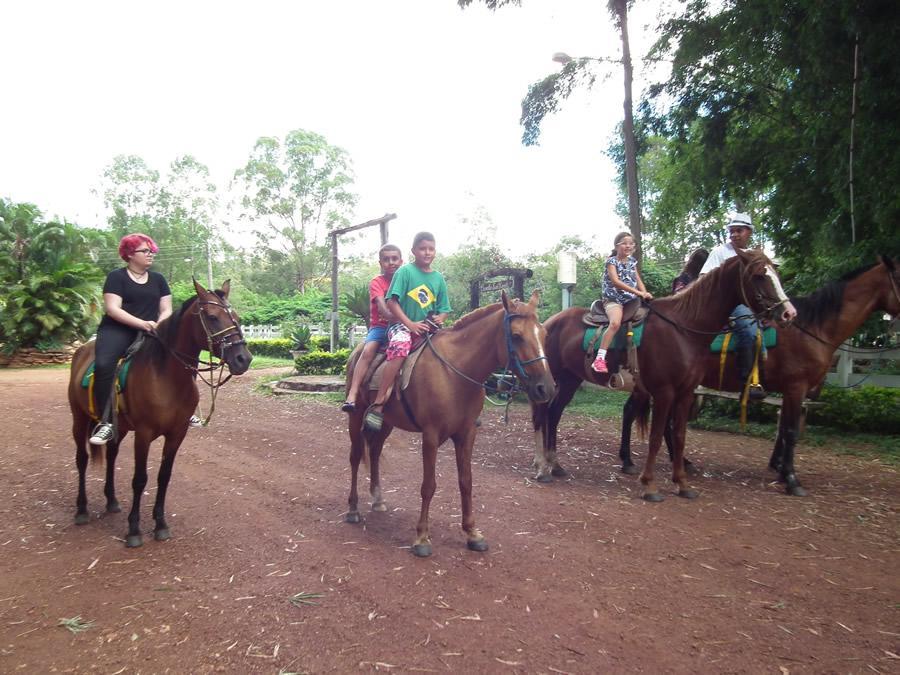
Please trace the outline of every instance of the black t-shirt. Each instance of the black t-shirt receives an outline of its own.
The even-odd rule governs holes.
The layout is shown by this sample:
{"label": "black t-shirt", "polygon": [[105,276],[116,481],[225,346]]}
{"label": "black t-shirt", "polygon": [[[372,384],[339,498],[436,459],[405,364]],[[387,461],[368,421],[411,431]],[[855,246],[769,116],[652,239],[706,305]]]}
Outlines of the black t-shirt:
{"label": "black t-shirt", "polygon": [[[110,293],[122,297],[122,309],[134,316],[144,320],[155,321],[159,315],[159,304],[161,298],[172,294],[164,276],[154,271],[149,271],[149,276],[147,282],[143,284],[136,283],[129,275],[125,266],[112,271],[108,274],[103,289],[103,294]],[[121,324],[105,314],[101,320],[101,325]]]}

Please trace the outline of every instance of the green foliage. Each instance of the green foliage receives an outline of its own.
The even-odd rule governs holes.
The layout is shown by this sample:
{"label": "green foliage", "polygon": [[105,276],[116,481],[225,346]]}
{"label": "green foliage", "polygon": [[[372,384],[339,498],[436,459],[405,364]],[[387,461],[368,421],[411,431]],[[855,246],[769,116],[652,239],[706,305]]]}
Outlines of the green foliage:
{"label": "green foliage", "polygon": [[313,351],[317,351],[326,352],[330,351],[330,336],[326,335],[316,335],[311,337],[309,343]]}
{"label": "green foliage", "polygon": [[344,373],[348,359],[351,353],[349,349],[340,349],[334,352],[314,350],[298,356],[294,359],[295,368],[299,374],[316,375],[338,375]]}
{"label": "green foliage", "polygon": [[816,409],[808,414],[808,420],[813,423],[853,431],[866,431],[877,430],[885,434],[900,434],[900,390],[885,387],[867,386],[851,389],[844,389],[826,385],[818,399],[828,404],[824,407]]}
{"label": "green foliage", "polygon": [[285,322],[294,322],[300,317],[310,317],[314,320],[324,316],[331,306],[330,296],[316,289],[309,289],[303,293],[297,293],[285,298],[269,296],[260,299],[262,304],[243,310],[241,314],[243,323],[250,325],[265,324],[281,324]]}
{"label": "green foliage", "polygon": [[246,340],[248,349],[254,357],[260,356],[264,356],[284,358],[290,358],[290,352],[293,347],[290,339],[286,338],[251,338]]}
{"label": "green foliage", "polygon": [[362,321],[368,328],[370,320],[370,306],[369,289],[368,284],[358,284],[353,286],[350,290],[343,294],[342,299],[344,307],[351,316]]}
{"label": "green foliage", "polygon": [[311,332],[309,327],[304,325],[296,325],[289,329],[287,333],[291,342],[291,350],[304,350],[308,347],[311,337]]}
{"label": "green foliage", "polygon": [[[662,232],[662,221],[690,226],[716,215],[734,206],[750,211],[783,262],[782,273],[797,291],[806,292],[852,268],[872,262],[877,252],[900,252],[900,196],[893,187],[900,176],[900,154],[883,151],[900,143],[900,117],[888,111],[900,110],[900,43],[893,37],[900,18],[900,4],[893,2],[790,0],[728,0],[713,10],[706,1],[685,3],[683,13],[666,23],[655,54],[673,58],[673,72],[665,82],[651,88],[642,110],[644,135],[662,138],[659,183],[649,191],[661,213],[650,218]],[[854,107],[853,189],[855,226],[851,224],[850,177],[850,111]],[[644,156],[653,145],[644,143]]]}

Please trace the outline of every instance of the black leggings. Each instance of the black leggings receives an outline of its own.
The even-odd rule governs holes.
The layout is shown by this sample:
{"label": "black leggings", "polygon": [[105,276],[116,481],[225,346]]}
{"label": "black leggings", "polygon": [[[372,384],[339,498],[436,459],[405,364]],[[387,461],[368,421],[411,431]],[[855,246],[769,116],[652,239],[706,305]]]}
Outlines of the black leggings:
{"label": "black leggings", "polygon": [[95,350],[94,390],[95,413],[103,421],[110,421],[106,408],[112,392],[112,387],[117,362],[125,353],[138,334],[138,330],[117,323],[100,327],[97,334]]}

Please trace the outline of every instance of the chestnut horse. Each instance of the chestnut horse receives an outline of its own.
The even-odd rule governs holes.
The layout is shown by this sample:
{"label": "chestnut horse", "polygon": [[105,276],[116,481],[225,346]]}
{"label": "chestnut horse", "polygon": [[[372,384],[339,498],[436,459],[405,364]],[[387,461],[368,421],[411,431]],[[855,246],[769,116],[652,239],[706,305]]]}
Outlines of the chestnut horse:
{"label": "chestnut horse", "polygon": [[[769,468],[778,472],[780,481],[785,483],[787,494],[806,497],[807,492],[800,484],[794,469],[794,450],[798,436],[804,398],[818,392],[831,365],[834,353],[846,339],[853,335],[873,312],[886,312],[895,317],[900,313],[900,267],[895,260],[882,256],[878,263],[850,272],[837,281],[830,282],[808,296],[792,299],[798,313],[794,323],[778,332],[778,346],[770,350],[761,370],[761,381],[766,390],[783,393],[782,406],[775,446],[769,462]],[[703,376],[702,384],[708,388],[739,392],[743,383],[739,381],[734,366],[726,365],[724,379],[720,382],[720,356],[707,350],[702,358]],[[636,391],[626,404],[623,412],[622,441],[620,449],[624,473],[636,473],[630,454],[630,432],[633,419],[649,402],[645,396]],[[672,440],[668,432],[665,437],[671,452]]]}
{"label": "chestnut horse", "polygon": [[[430,337],[416,363],[407,388],[391,397],[383,409],[384,423],[378,432],[363,431],[364,412],[376,393],[361,387],[354,412],[349,416],[351,482],[346,519],[349,523],[359,523],[357,473],[367,445],[373,511],[386,511],[380,485],[379,462],[384,442],[394,427],[422,434],[423,479],[421,486],[421,508],[413,554],[422,557],[430,555],[432,550],[429,534],[429,508],[436,486],[436,457],[438,447],[449,438],[454,442],[462,511],[462,526],[467,535],[468,549],[485,552],[489,545],[476,527],[472,507],[472,481],[471,456],[485,396],[483,383],[493,371],[505,364],[525,386],[531,401],[546,401],[553,396],[554,386],[544,353],[544,330],[537,317],[538,294],[536,290],[528,303],[510,299],[502,292],[501,302],[477,309],[459,319],[453,326]],[[358,347],[348,363],[347,382],[351,381],[353,368],[360,352]]]}
{"label": "chestnut horse", "polygon": [[[673,415],[673,481],[678,487],[678,495],[692,499],[697,494],[688,487],[683,462],[684,443],[687,417],[693,398],[693,391],[704,375],[699,365],[713,335],[725,324],[730,313],[737,304],[745,304],[761,315],[774,315],[780,306],[779,320],[789,320],[796,313],[786,297],[771,263],[761,251],[745,251],[727,261],[680,294],[652,301],[637,354],[640,374],[635,387],[655,401],[650,436],[650,449],[641,479],[645,486],[644,498],[651,502],[663,500],[655,485],[653,468],[667,418]],[[548,359],[557,379],[559,394],[550,406],[533,405],[533,420],[536,436],[535,463],[538,469],[538,480],[551,480],[550,475],[566,475],[556,457],[556,432],[560,416],[582,380],[589,379],[599,384],[608,383],[607,376],[589,375],[589,362],[582,349],[583,326],[580,319],[585,310],[576,308],[557,314],[546,322]],[[646,425],[646,409],[640,421]]]}
{"label": "chestnut horse", "polygon": [[[190,418],[196,408],[199,397],[194,378],[197,374],[201,349],[207,349],[227,365],[231,374],[240,375],[248,369],[252,358],[244,340],[238,319],[227,301],[230,285],[227,280],[220,291],[208,291],[194,280],[196,296],[186,301],[177,312],[159,324],[155,335],[147,335],[133,355],[125,389],[119,397],[117,424],[118,437],[106,443],[106,512],[120,512],[114,485],[115,464],[120,443],[130,429],[134,431],[135,470],[132,483],[133,499],[126,542],[127,547],[139,547],[143,542],[140,527],[140,500],[147,481],[147,462],[150,444],[161,435],[165,437],[153,513],[155,521],[154,537],[158,540],[170,539],[170,532],[165,520],[165,498],[176,455],[188,429]],[[76,351],[71,366],[68,397],[73,417],[72,432],[76,447],[76,462],[79,478],[75,524],[82,525],[89,522],[85,482],[88,454],[86,447],[91,421],[88,389],[82,386],[84,375],[94,359],[95,342],[90,341]],[[91,461],[102,459],[100,446],[90,445]],[[221,380],[212,387],[225,383]]]}

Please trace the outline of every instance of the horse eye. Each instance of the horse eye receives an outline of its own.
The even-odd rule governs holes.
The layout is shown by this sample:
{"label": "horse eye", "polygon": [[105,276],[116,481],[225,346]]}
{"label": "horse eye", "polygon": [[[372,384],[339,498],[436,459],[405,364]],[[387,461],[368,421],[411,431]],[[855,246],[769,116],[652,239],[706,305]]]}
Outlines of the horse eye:
{"label": "horse eye", "polygon": [[523,337],[519,334],[513,334],[512,337],[513,342],[519,344],[523,342]]}

